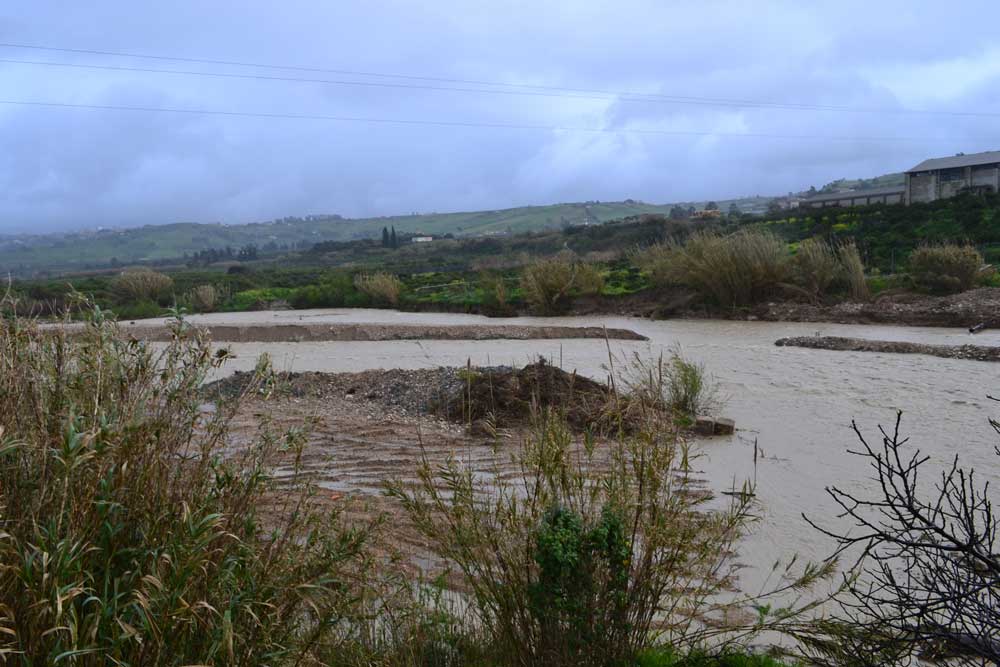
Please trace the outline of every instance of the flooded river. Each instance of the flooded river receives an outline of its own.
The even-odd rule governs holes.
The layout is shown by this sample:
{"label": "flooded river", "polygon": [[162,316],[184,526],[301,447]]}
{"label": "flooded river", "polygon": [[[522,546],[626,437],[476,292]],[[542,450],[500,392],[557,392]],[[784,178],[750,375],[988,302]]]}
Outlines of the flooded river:
{"label": "flooded river", "polygon": [[[1000,364],[923,356],[825,351],[773,346],[778,337],[820,334],[953,345],[972,342],[982,345],[1000,345],[1000,332],[987,331],[972,337],[965,330],[855,325],[706,321],[655,321],[618,317],[530,318],[494,320],[468,315],[402,313],[370,310],[318,310],[204,315],[190,318],[201,324],[261,324],[382,322],[400,324],[462,324],[495,323],[622,327],[647,335],[649,342],[611,341],[612,354],[621,360],[635,353],[651,359],[679,345],[686,356],[704,363],[727,399],[722,413],[737,420],[738,436],[704,441],[699,467],[716,491],[753,476],[753,443],[756,439],[763,453],[755,472],[764,519],[741,545],[741,561],[766,568],[777,558],[795,552],[811,559],[828,555],[832,545],[802,521],[802,512],[820,520],[834,516],[835,508],[823,489],[834,484],[849,489],[872,488],[865,462],[844,452],[856,442],[850,428],[852,418],[877,446],[878,424],[892,426],[897,408],[904,411],[903,430],[913,445],[931,456],[936,469],[958,454],[963,464],[992,481],[1000,478],[1000,458],[993,453],[996,438],[986,419],[1000,415],[1000,404],[987,400],[987,393],[1000,394]],[[258,354],[268,352],[280,370],[355,371],[374,368],[416,368],[451,365],[524,364],[542,354],[565,369],[604,378],[609,352],[603,340],[435,341],[246,343],[232,345],[238,357],[227,369],[251,368]]]}

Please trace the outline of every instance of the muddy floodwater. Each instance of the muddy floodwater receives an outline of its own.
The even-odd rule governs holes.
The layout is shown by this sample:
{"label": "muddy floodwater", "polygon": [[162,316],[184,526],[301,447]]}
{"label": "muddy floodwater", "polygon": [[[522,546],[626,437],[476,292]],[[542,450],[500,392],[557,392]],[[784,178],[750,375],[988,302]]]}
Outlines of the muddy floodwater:
{"label": "muddy floodwater", "polygon": [[[260,324],[380,322],[402,324],[471,324],[494,323],[613,327],[631,329],[650,338],[647,342],[610,341],[611,355],[619,361],[636,354],[650,359],[679,345],[686,356],[704,363],[726,399],[722,413],[736,420],[737,436],[703,440],[698,468],[718,492],[755,475],[763,519],[740,546],[741,561],[758,570],[793,552],[812,559],[828,555],[832,545],[804,522],[800,514],[831,521],[836,509],[823,489],[832,484],[850,490],[873,489],[865,462],[845,452],[857,442],[849,427],[853,419],[878,445],[878,425],[892,426],[897,408],[904,411],[902,429],[913,445],[933,457],[929,466],[942,467],[956,454],[986,480],[1000,479],[1000,458],[993,453],[998,440],[986,420],[1000,415],[1000,404],[988,400],[987,394],[1000,395],[1000,364],[912,355],[829,351],[774,346],[775,339],[791,336],[826,335],[951,345],[973,342],[980,345],[1000,345],[1000,331],[985,331],[974,336],[960,329],[823,324],[672,320],[656,321],[618,317],[528,318],[494,320],[472,315],[420,314],[370,310],[317,310],[204,315],[190,318],[201,324]],[[251,369],[259,353],[269,353],[280,370],[351,371],[379,368],[419,368],[449,365],[525,364],[542,355],[566,369],[605,378],[609,350],[604,340],[456,341],[423,341],[244,343],[231,345],[237,357],[226,370]],[[761,452],[754,472],[753,457],[755,439]]]}

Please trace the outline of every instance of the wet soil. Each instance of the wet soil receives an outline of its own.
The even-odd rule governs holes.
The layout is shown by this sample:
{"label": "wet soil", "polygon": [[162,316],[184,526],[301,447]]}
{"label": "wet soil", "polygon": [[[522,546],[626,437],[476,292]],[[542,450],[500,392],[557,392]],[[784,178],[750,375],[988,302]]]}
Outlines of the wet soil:
{"label": "wet soil", "polygon": [[825,350],[870,352],[908,354],[921,354],[954,359],[1000,362],[1000,347],[969,345],[950,346],[946,345],[934,345],[909,342],[875,340],[830,336],[781,338],[774,343],[778,346],[789,346]]}

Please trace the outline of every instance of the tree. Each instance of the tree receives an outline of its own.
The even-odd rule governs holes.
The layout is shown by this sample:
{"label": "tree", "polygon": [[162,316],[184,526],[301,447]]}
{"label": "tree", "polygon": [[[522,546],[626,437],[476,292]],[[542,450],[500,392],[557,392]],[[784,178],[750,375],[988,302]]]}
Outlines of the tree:
{"label": "tree", "polygon": [[394,225],[391,230],[390,237],[390,245],[393,249],[398,247],[398,241]]}
{"label": "tree", "polygon": [[382,247],[390,247],[390,236],[389,231],[387,227],[383,227],[382,232],[382,239],[381,243]]}
{"label": "tree", "polygon": [[714,201],[709,201],[705,206],[705,210],[719,210],[719,208],[718,204]]}
{"label": "tree", "polygon": [[740,217],[742,213],[741,211],[735,202],[730,204],[728,215],[731,217],[736,218]]}
{"label": "tree", "polygon": [[671,209],[669,215],[670,219],[675,220],[680,220],[684,219],[688,217],[686,210],[682,207],[678,205],[674,205]]}
{"label": "tree", "polygon": [[[875,473],[878,491],[874,497],[862,497],[833,486],[827,490],[854,525],[853,531],[842,532],[819,529],[839,541],[838,555],[857,545],[862,549],[859,561],[860,576],[851,584],[852,599],[844,604],[850,617],[844,627],[863,627],[868,635],[881,638],[882,643],[902,646],[905,653],[922,652],[950,659],[949,664],[1000,664],[1000,554],[997,550],[998,523],[992,509],[988,483],[980,483],[973,471],[960,468],[957,455],[942,474],[929,497],[918,484],[918,473],[930,458],[916,450],[911,454],[904,450],[908,439],[900,436],[901,412],[891,433],[881,428],[882,447],[872,447],[855,424],[853,428],[862,446],[855,454],[867,459]],[[991,419],[990,426],[1000,435],[1000,423]]]}

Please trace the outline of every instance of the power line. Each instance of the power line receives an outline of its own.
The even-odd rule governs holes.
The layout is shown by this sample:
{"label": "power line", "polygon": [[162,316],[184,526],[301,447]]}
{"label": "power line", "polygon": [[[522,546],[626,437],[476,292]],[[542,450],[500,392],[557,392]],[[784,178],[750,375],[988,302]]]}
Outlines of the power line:
{"label": "power line", "polygon": [[936,115],[962,117],[999,117],[999,112],[958,111],[899,108],[867,108],[831,105],[673,95],[596,89],[508,83],[494,81],[400,74],[241,61],[58,47],[0,42],[1,47],[81,54],[268,69],[396,79],[466,85],[488,86],[521,89],[521,91],[459,88],[438,86],[424,86],[386,83],[311,79],[256,75],[139,68],[16,60],[10,59],[2,62],[50,66],[177,74],[234,78],[293,81],[342,85],[407,88],[500,94],[528,95],[527,91],[538,91],[533,94],[548,97],[573,97],[585,99],[612,99],[629,102],[654,102],[711,106],[882,114]]}
{"label": "power line", "polygon": [[103,110],[258,118],[267,119],[316,120],[383,124],[550,131],[671,136],[726,137],[857,142],[900,142],[953,141],[952,139],[940,137],[888,137],[870,136],[802,135],[767,133],[741,133],[710,131],[664,130],[649,128],[612,128],[456,121],[421,119],[383,118],[314,114],[301,114],[277,112],[257,112],[229,110],[94,104],[0,99],[0,105],[73,109]]}

